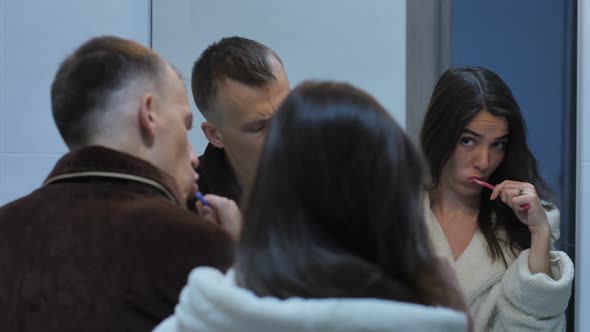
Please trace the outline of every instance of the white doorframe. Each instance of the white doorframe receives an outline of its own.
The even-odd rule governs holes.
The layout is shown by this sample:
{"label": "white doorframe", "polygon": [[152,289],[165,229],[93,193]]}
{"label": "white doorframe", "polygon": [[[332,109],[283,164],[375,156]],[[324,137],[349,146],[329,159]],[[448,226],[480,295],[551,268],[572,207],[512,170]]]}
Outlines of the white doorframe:
{"label": "white doorframe", "polygon": [[575,322],[576,331],[590,331],[590,282],[590,225],[590,96],[590,0],[578,0],[578,43],[577,70],[578,74],[577,83],[577,173],[576,232],[576,274],[575,285],[576,295]]}

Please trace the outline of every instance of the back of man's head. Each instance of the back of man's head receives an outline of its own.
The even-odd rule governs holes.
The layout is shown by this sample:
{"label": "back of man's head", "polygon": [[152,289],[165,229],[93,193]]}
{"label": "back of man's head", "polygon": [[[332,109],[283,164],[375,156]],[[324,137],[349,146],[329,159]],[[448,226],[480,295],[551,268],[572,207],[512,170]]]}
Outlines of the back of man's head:
{"label": "back of man's head", "polygon": [[275,73],[278,65],[282,66],[282,61],[274,51],[261,43],[250,39],[235,36],[223,38],[219,41],[210,45],[201,55],[194,64],[192,71],[191,84],[194,100],[199,110],[206,118],[215,117],[213,107],[221,78],[226,78],[255,87],[261,87],[276,79]]}
{"label": "back of man's head", "polygon": [[91,139],[105,129],[98,119],[103,118],[104,113],[110,109],[117,94],[134,82],[141,80],[154,83],[163,69],[164,62],[155,52],[132,41],[112,36],[105,36],[89,40],[81,46],[61,64],[57,72],[51,88],[52,110],[55,122],[61,135],[68,147],[75,148],[91,144]]}

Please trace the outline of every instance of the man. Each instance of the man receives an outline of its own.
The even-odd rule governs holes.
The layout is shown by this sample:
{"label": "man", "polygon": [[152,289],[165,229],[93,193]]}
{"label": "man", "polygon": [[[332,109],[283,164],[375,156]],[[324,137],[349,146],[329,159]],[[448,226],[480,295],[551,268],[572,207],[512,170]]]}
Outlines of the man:
{"label": "man", "polygon": [[200,158],[201,163],[198,172],[200,176],[198,183],[202,192],[215,194],[227,197],[235,201],[239,201],[243,190],[251,185],[255,175],[257,164],[270,120],[280,104],[290,91],[289,81],[281,60],[271,49],[253,40],[239,37],[229,37],[211,45],[203,52],[193,67],[191,83],[194,100],[198,108],[207,121],[200,126],[209,143],[204,153]]}
{"label": "man", "polygon": [[[180,291],[192,267],[204,265],[225,269],[232,263],[233,238],[220,227],[187,210],[185,203],[188,196],[194,196],[198,189],[196,185],[198,161],[188,140],[192,117],[187,95],[181,79],[172,67],[156,53],[134,42],[114,37],[99,37],[86,42],[61,64],[51,88],[52,111],[59,132],[70,150],[56,165],[41,188],[26,196],[0,208],[0,331],[148,331],[173,312]],[[218,210],[221,223],[227,210],[238,210],[229,200],[210,195],[209,202]],[[217,215],[208,210],[209,217]]]}

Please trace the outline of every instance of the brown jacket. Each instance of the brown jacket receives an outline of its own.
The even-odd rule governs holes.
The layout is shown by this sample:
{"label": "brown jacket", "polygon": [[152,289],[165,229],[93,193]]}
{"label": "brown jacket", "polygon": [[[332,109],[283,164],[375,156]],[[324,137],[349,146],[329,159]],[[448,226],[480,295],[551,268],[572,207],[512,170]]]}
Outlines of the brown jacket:
{"label": "brown jacket", "polygon": [[65,155],[57,164],[43,187],[24,197],[0,208],[0,331],[148,331],[172,312],[190,270],[197,266],[210,266],[225,270],[233,262],[233,244],[229,236],[217,226],[203,221],[196,215],[179,207],[180,198],[173,179],[147,162],[126,154],[101,147],[89,147]]}

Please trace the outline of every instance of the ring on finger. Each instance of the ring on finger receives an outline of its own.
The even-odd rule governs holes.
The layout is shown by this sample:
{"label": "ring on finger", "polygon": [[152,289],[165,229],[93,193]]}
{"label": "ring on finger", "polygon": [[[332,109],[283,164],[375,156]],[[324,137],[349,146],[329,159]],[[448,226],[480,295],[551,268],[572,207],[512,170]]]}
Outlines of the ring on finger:
{"label": "ring on finger", "polygon": [[518,190],[518,194],[517,196],[525,195],[524,194],[524,189],[520,187],[516,189]]}

